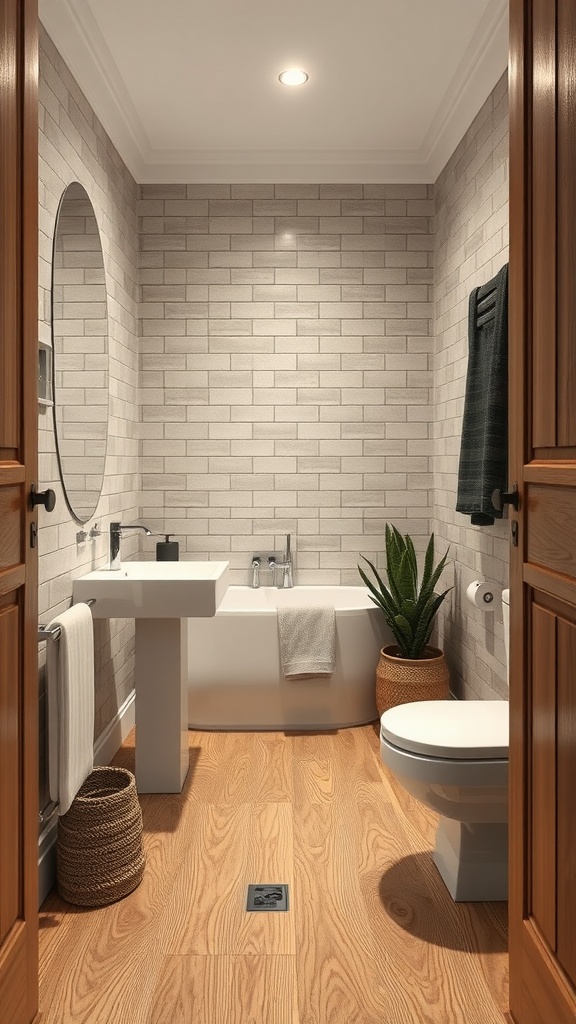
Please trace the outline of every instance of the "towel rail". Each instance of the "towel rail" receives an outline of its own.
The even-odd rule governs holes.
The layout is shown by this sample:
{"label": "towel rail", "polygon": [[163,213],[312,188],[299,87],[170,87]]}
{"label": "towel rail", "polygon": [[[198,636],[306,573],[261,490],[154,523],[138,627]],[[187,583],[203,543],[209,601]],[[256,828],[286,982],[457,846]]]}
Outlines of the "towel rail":
{"label": "towel rail", "polygon": [[[39,828],[41,832],[57,812],[59,807],[59,801],[51,801],[46,807],[39,812]],[[40,642],[51,639],[55,641],[59,640],[61,635],[61,630],[59,626],[50,629],[40,623],[38,630],[38,641]],[[90,607],[96,603],[96,599],[87,599],[84,603]]]}
{"label": "towel rail", "polygon": [[[42,642],[51,639],[55,641],[59,640],[61,635],[61,630],[59,626],[48,628],[45,624],[40,624],[38,628],[38,642]],[[87,599],[84,603],[90,607],[96,603],[96,599]]]}
{"label": "towel rail", "polygon": [[59,805],[59,801],[52,801],[41,811],[39,813],[39,826],[41,830],[51,820],[58,810]]}

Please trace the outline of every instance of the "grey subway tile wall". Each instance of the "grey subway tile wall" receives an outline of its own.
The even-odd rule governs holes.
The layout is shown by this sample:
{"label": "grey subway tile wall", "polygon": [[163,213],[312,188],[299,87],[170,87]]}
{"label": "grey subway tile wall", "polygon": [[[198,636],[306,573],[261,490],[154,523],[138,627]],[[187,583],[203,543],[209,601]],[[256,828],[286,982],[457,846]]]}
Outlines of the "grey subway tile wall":
{"label": "grey subway tile wall", "polygon": [[248,583],[251,552],[281,547],[287,531],[293,534],[298,582],[356,584],[359,551],[382,562],[384,523],[392,520],[424,544],[432,508],[431,425],[433,236],[431,187],[424,185],[318,185],[146,185],[140,187],[141,379],[141,516],[154,527],[176,533],[186,556],[230,559],[234,583]]}
{"label": "grey subway tile wall", "polygon": [[[97,520],[105,528],[111,518],[132,521],[138,516],[138,377],[137,260],[138,251],[137,186],[48,36],[42,30],[40,51],[39,162],[40,233],[39,238],[39,338],[50,343],[52,247],[57,210],[64,187],[76,179],[85,186],[94,207],[102,241],[106,278],[109,338],[109,426],[103,491],[95,515],[85,528],[89,530]],[[106,536],[78,544],[75,535],[80,528],[70,517],[60,484],[51,409],[39,407],[39,480],[42,488],[49,486],[56,491],[57,503],[54,512],[39,511],[39,616],[45,622],[71,604],[73,578],[101,564],[107,550]],[[134,625],[130,620],[95,621],[95,739],[104,731],[133,689]],[[46,803],[44,670],[45,648],[41,646],[41,800]],[[126,539],[126,553],[137,551],[137,540]]]}
{"label": "grey subway tile wall", "polygon": [[509,522],[496,520],[493,527],[472,527],[469,518],[455,512],[457,477],[468,351],[467,338],[468,297],[471,290],[491,279],[508,259],[508,106],[507,77],[503,77],[487,100],[436,183],[436,214],[434,220],[435,256],[435,327],[436,331],[433,444],[435,493],[434,527],[439,542],[450,542],[455,568],[453,599],[440,614],[440,637],[450,665],[453,688],[460,697],[507,697],[506,672],[501,607],[492,614],[483,613],[465,600],[466,587],[477,577],[506,586],[508,580]]}

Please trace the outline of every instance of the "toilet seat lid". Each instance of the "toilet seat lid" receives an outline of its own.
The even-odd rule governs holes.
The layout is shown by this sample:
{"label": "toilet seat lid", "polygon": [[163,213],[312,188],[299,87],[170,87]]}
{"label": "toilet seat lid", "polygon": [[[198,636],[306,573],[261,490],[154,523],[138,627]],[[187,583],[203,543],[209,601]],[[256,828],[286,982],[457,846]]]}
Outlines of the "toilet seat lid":
{"label": "toilet seat lid", "polygon": [[501,700],[435,701],[412,702],[391,708],[381,716],[381,735],[393,745],[410,752],[441,758],[466,760],[493,759],[507,759],[509,746],[509,707],[507,701]]}

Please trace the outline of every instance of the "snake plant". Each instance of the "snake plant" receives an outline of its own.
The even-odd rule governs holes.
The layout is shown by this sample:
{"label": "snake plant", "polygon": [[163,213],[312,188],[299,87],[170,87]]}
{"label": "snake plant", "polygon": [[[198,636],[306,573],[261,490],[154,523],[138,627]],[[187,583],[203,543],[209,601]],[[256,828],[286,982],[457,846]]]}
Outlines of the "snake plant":
{"label": "snake plant", "polygon": [[448,550],[435,567],[434,533],[430,538],[427,546],[422,577],[419,582],[417,560],[414,545],[409,535],[404,536],[394,527],[387,524],[385,532],[387,587],[375,567],[365,556],[361,556],[374,574],[375,583],[368,577],[359,564],[358,569],[374,603],[382,610],[398,644],[401,658],[420,659],[426,656],[426,647],[430,638],[435,617],[442,602],[451,588],[437,594],[434,589],[446,564]]}

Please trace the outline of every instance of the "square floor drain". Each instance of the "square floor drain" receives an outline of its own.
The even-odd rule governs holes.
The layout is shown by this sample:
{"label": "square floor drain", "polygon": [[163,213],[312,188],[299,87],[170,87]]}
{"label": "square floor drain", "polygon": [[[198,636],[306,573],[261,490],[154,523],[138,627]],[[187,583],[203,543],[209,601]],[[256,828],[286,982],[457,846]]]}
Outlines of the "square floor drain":
{"label": "square floor drain", "polygon": [[248,892],[246,909],[248,912],[253,911],[288,911],[288,884],[250,884],[248,887]]}

